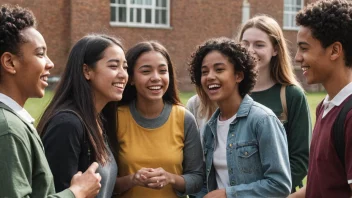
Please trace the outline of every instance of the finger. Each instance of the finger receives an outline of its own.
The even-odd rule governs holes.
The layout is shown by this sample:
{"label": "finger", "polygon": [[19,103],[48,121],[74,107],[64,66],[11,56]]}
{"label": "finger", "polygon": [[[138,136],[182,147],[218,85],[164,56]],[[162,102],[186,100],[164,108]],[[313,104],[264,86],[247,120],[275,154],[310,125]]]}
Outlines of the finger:
{"label": "finger", "polygon": [[160,175],[164,174],[158,171],[153,171],[155,172],[148,172],[144,175],[148,178],[157,177],[158,176],[162,176]]}
{"label": "finger", "polygon": [[99,173],[95,173],[95,176],[98,180],[100,182],[102,177],[101,176]]}
{"label": "finger", "polygon": [[93,162],[87,170],[88,171],[95,173],[97,169],[99,166],[100,165],[96,162]]}
{"label": "finger", "polygon": [[163,182],[167,179],[163,176],[158,176],[156,177],[148,178],[147,182],[150,183],[158,183]]}
{"label": "finger", "polygon": [[149,182],[148,187],[156,189],[160,189],[164,187],[164,184],[162,183],[150,183]]}

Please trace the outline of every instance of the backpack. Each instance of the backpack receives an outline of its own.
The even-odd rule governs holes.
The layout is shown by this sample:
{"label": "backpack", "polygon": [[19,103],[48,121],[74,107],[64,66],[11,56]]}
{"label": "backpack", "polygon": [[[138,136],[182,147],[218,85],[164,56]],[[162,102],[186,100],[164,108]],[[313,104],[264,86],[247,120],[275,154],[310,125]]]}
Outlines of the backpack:
{"label": "backpack", "polygon": [[283,125],[285,123],[288,121],[288,113],[286,99],[286,86],[284,85],[282,85],[280,91],[280,98],[282,106],[283,111],[280,115],[279,119]]}
{"label": "backpack", "polygon": [[351,96],[340,111],[338,115],[333,124],[332,132],[333,132],[332,136],[335,149],[340,160],[344,167],[345,165],[345,133],[344,126],[346,117],[348,113],[352,108],[352,98]]}

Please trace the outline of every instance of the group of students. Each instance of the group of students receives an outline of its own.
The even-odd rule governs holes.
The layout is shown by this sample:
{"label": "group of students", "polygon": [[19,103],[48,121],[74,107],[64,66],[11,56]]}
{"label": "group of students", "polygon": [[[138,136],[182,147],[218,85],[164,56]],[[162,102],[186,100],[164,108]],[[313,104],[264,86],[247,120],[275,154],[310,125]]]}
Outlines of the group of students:
{"label": "group of students", "polygon": [[[156,41],[147,41],[138,43],[126,52],[118,39],[108,35],[91,34],[80,39],[71,49],[65,69],[51,101],[44,112],[35,130],[34,120],[23,107],[27,99],[33,97],[43,97],[50,71],[54,66],[48,56],[44,37],[35,29],[36,21],[31,11],[17,6],[3,5],[0,9],[0,174],[0,197],[158,197],[294,197],[350,197],[352,185],[351,141],[352,113],[348,113],[345,124],[345,162],[341,162],[337,156],[332,135],[332,125],[337,115],[352,92],[352,37],[348,35],[352,30],[352,3],[344,0],[322,0],[309,5],[297,14],[296,21],[300,27],[297,37],[298,49],[294,60],[300,65],[309,84],[322,83],[328,94],[317,110],[317,119],[312,138],[309,109],[304,92],[293,73],[288,47],[279,24],[273,18],[263,15],[254,16],[243,25],[236,39],[222,37],[209,39],[196,48],[189,63],[190,80],[195,84],[197,95],[188,100],[187,109],[180,103],[174,67],[166,48]],[[307,185],[303,187],[301,182],[307,173],[309,163]]]}

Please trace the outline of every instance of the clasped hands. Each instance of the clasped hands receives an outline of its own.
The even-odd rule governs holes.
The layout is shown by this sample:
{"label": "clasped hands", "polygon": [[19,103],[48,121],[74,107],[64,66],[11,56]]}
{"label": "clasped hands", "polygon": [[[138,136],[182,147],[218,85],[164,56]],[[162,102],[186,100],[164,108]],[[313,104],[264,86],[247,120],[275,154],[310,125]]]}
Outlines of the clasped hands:
{"label": "clasped hands", "polygon": [[169,184],[174,184],[175,180],[173,179],[171,174],[167,172],[162,168],[158,167],[160,168],[153,169],[155,168],[142,168],[135,173],[132,178],[132,183],[134,186],[136,185],[145,187],[159,190]]}

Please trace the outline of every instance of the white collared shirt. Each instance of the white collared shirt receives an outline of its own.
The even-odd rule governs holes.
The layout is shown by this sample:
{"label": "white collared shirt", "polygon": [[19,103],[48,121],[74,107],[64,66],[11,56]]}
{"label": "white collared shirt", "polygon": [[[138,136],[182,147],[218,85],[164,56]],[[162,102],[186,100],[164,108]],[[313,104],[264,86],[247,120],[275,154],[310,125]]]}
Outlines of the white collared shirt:
{"label": "white collared shirt", "polygon": [[23,119],[29,123],[33,124],[35,120],[34,119],[24,108],[19,105],[16,101],[4,94],[0,93],[0,102],[4,103],[6,105],[19,115]]}
{"label": "white collared shirt", "polygon": [[333,99],[329,101],[329,97],[327,94],[323,102],[324,111],[322,117],[326,117],[325,116],[333,107],[338,106],[350,95],[352,94],[352,82],[351,82],[342,89],[340,91]]}

